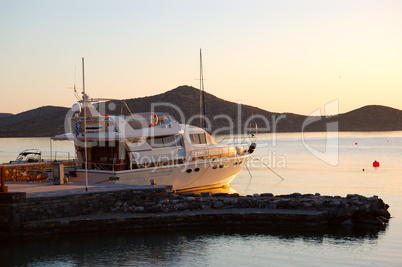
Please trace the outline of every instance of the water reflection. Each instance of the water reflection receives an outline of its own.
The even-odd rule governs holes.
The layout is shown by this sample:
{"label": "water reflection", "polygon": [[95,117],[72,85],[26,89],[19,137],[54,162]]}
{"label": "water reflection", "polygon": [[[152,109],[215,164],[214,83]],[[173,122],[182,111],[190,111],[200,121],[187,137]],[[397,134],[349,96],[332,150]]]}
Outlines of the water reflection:
{"label": "water reflection", "polygon": [[130,233],[126,232],[77,235],[14,240],[7,244],[2,243],[0,255],[5,262],[3,266],[72,266],[83,265],[88,266],[113,265],[126,266],[139,265],[170,266],[201,265],[206,262],[210,262],[215,255],[221,253],[225,254],[230,250],[237,250],[241,251],[245,248],[268,248],[273,246],[282,247],[284,252],[295,249],[301,243],[323,247],[340,247],[344,250],[355,249],[369,245],[376,245],[379,236],[383,235],[383,231],[352,230],[342,229],[333,229],[322,231],[313,231],[274,229],[255,230],[244,228],[240,229],[217,229],[201,231],[194,231],[167,233]]}

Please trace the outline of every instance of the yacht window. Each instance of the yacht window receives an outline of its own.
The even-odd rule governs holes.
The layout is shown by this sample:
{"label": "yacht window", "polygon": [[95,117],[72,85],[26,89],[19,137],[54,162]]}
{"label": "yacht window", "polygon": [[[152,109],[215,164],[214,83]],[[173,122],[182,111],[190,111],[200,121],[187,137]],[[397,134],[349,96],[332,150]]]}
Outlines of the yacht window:
{"label": "yacht window", "polygon": [[206,136],[205,133],[193,133],[195,134],[190,134],[190,139],[193,144],[207,144]]}
{"label": "yacht window", "polygon": [[193,143],[195,143],[194,138],[194,134],[189,134],[189,136],[191,143],[195,144]]}
{"label": "yacht window", "polygon": [[177,134],[173,136],[168,136],[164,137],[164,146],[166,147],[179,146],[183,146],[182,143],[182,136],[179,134]]}
{"label": "yacht window", "polygon": [[175,137],[176,141],[176,145],[179,146],[183,146],[183,142],[182,137],[180,134],[176,134]]}
{"label": "yacht window", "polygon": [[166,147],[168,147],[177,146],[176,141],[176,140],[175,136],[171,135],[173,136],[167,136],[163,138],[165,148]]}
{"label": "yacht window", "polygon": [[147,138],[147,142],[152,148],[156,148],[171,147],[182,146],[182,139],[181,135],[177,134],[178,135],[171,136]]}
{"label": "yacht window", "polygon": [[163,138],[161,137],[157,137],[153,138],[147,138],[147,142],[151,147],[156,148],[163,148]]}
{"label": "yacht window", "polygon": [[198,134],[193,134],[194,138],[193,136],[194,140],[195,145],[196,144],[200,144],[200,139]]}
{"label": "yacht window", "polygon": [[199,134],[200,144],[206,144],[206,140],[205,133],[201,133]]}

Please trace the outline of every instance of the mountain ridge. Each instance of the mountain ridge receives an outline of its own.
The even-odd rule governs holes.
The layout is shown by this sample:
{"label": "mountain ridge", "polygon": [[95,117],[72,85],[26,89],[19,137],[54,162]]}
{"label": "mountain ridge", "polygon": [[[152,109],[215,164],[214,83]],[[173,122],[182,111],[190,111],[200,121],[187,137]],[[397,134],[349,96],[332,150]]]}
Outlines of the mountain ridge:
{"label": "mountain ridge", "polygon": [[15,114],[9,113],[0,113],[0,119],[2,117],[6,117],[14,115]]}
{"label": "mountain ridge", "polygon": [[[402,111],[394,108],[378,105],[367,105],[348,112],[332,116],[315,117],[315,121],[302,128],[308,116],[291,113],[282,113],[272,112],[249,105],[242,105],[222,99],[205,92],[206,115],[209,120],[208,132],[219,133],[231,133],[246,132],[252,116],[258,125],[259,132],[289,132],[312,131],[326,131],[329,123],[338,122],[338,131],[385,131],[402,130]],[[16,114],[6,113],[0,113],[0,137],[26,137],[53,136],[64,132],[64,120],[69,108],[53,106],[44,106]],[[174,116],[178,121],[188,123],[199,126],[199,101],[200,93],[199,89],[190,86],[184,85],[157,95],[134,98],[124,100],[132,113],[149,112],[154,105],[154,112],[167,112]],[[104,104],[105,108],[102,112],[112,115],[130,115],[129,111],[121,101],[109,101]]]}

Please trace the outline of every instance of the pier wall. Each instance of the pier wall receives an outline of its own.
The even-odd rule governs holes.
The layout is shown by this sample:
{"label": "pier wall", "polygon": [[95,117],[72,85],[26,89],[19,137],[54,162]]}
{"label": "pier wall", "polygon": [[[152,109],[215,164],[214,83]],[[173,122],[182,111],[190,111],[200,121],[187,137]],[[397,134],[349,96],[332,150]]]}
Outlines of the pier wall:
{"label": "pier wall", "polygon": [[314,229],[334,226],[358,227],[363,224],[375,227],[384,227],[390,217],[388,210],[388,205],[376,196],[368,197],[352,194],[345,197],[338,197],[314,195],[309,194],[303,195],[297,193],[289,195],[275,196],[271,194],[265,194],[249,196],[240,196],[236,194],[187,193],[177,194],[169,191],[163,187],[156,187],[145,190],[123,190],[48,197],[27,197],[25,193],[6,193],[0,194],[0,224],[1,234],[24,235],[32,235],[62,233],[126,230],[138,231],[149,230],[163,230],[189,228],[195,227],[200,228],[240,226],[273,227],[310,228]]}
{"label": "pier wall", "polygon": [[4,168],[5,174],[5,181],[14,182],[47,182],[50,174],[51,178],[52,164],[58,164],[62,163],[64,167],[70,167],[76,165],[76,162],[73,160],[65,161],[46,161],[31,163],[1,164],[2,168]]}
{"label": "pier wall", "polygon": [[48,177],[48,172],[45,171],[51,169],[51,163],[45,162],[37,162],[39,163],[34,163],[12,164],[4,164],[5,176],[5,181],[16,182],[46,182]]}
{"label": "pier wall", "polygon": [[0,231],[6,229],[14,231],[25,223],[33,221],[49,220],[56,219],[104,213],[109,212],[116,202],[127,201],[131,199],[142,198],[148,198],[157,196],[167,194],[165,187],[156,187],[153,189],[149,189],[144,192],[139,190],[125,190],[79,194],[62,196],[40,197],[30,198],[23,192],[4,193],[0,194]]}

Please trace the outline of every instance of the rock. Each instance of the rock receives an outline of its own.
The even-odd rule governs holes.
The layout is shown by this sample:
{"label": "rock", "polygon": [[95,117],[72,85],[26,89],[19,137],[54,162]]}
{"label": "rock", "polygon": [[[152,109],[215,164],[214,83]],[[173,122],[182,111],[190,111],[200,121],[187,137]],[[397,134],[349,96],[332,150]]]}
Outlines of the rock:
{"label": "rock", "polygon": [[239,202],[240,201],[236,198],[232,200],[231,199],[231,204],[238,204]]}
{"label": "rock", "polygon": [[201,203],[193,201],[189,203],[189,208],[192,210],[196,210],[201,208],[202,207]]}
{"label": "rock", "polygon": [[273,197],[275,196],[271,193],[264,193],[259,195],[261,196],[259,197]]}
{"label": "rock", "polygon": [[206,204],[202,204],[201,208],[204,209],[210,209],[210,206]]}
{"label": "rock", "polygon": [[389,221],[389,219],[382,216],[378,216],[377,218],[383,222],[386,223],[390,222]]}
{"label": "rock", "polygon": [[359,207],[355,206],[351,206],[351,208],[353,211],[354,212],[358,212],[360,210]]}
{"label": "rock", "polygon": [[362,217],[357,220],[357,224],[362,227],[369,228],[383,228],[385,225],[385,223],[378,218],[374,217]]}
{"label": "rock", "polygon": [[385,217],[386,218],[390,218],[390,213],[386,210],[378,210],[376,213],[377,216]]}
{"label": "rock", "polygon": [[223,207],[224,205],[221,201],[217,200],[213,201],[212,204],[213,208],[218,209]]}
{"label": "rock", "polygon": [[369,212],[370,210],[371,205],[369,203],[364,205],[361,207],[361,210],[365,212]]}
{"label": "rock", "polygon": [[223,203],[226,207],[226,205],[231,205],[232,203],[232,199],[225,198],[223,201]]}
{"label": "rock", "polygon": [[292,200],[290,201],[289,201],[288,205],[290,208],[294,208],[298,206],[300,206],[300,202],[296,200]]}
{"label": "rock", "polygon": [[178,204],[180,201],[181,200],[175,199],[174,199],[170,202],[173,204]]}
{"label": "rock", "polygon": [[330,204],[331,207],[339,207],[341,203],[340,201],[332,201]]}
{"label": "rock", "polygon": [[216,193],[211,195],[213,196],[211,197],[226,197],[230,195],[227,193]]}
{"label": "rock", "polygon": [[324,206],[324,204],[323,200],[316,200],[313,202],[313,206],[317,208],[318,210],[322,210]]}
{"label": "rock", "polygon": [[189,202],[194,202],[196,200],[195,197],[188,197],[185,199]]}
{"label": "rock", "polygon": [[168,205],[169,203],[169,199],[163,199],[159,201],[159,204],[164,205]]}
{"label": "rock", "polygon": [[175,208],[178,210],[184,210],[188,209],[189,205],[186,203],[180,203],[176,205],[175,204]]}
{"label": "rock", "polygon": [[353,216],[353,215],[356,211],[357,210],[353,209],[349,206],[344,208],[344,212],[345,216],[349,217],[349,218]]}
{"label": "rock", "polygon": [[290,197],[295,198],[301,198],[302,196],[302,194],[300,193],[292,193],[290,196]]}
{"label": "rock", "polygon": [[290,199],[283,199],[281,200],[275,200],[274,203],[279,208],[284,208],[288,207],[288,203],[290,202]]}
{"label": "rock", "polygon": [[186,193],[182,193],[181,195],[185,197],[195,197],[196,194],[194,193],[188,192]]}

